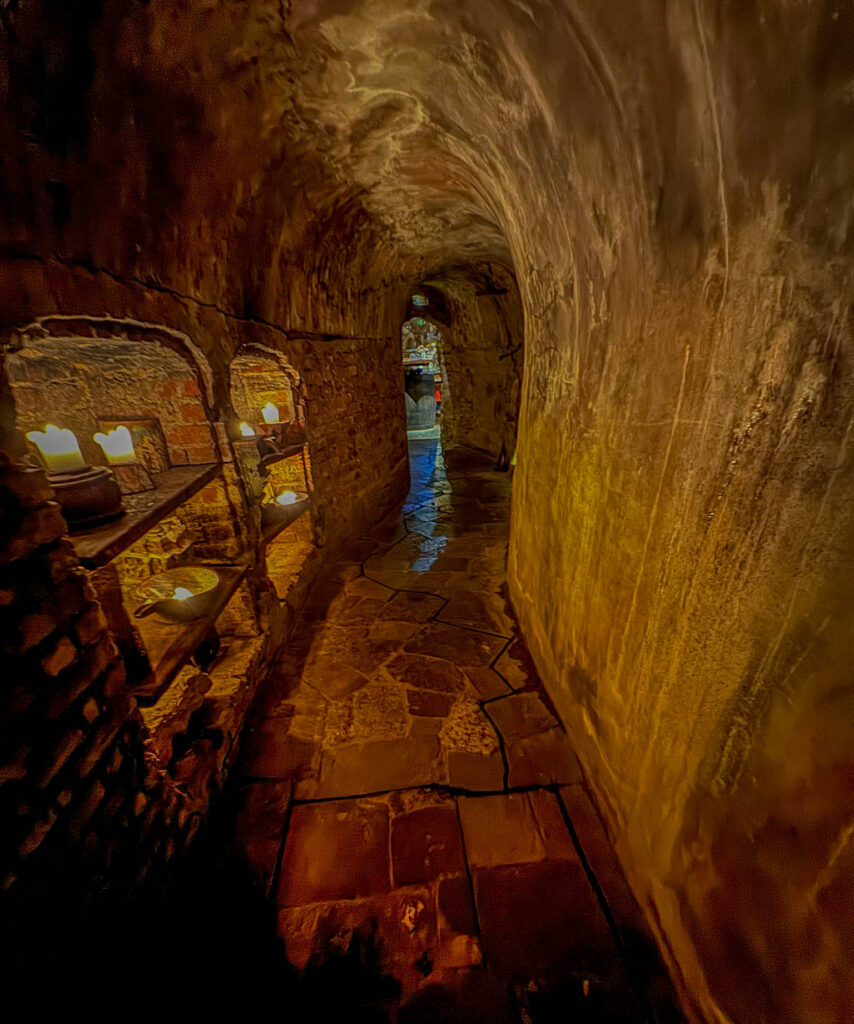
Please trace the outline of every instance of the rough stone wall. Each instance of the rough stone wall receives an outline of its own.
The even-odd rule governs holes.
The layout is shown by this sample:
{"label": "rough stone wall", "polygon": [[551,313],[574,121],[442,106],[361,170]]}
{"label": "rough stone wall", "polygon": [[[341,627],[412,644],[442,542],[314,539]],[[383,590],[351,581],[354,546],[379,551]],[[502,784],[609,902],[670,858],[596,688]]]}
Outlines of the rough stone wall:
{"label": "rough stone wall", "polygon": [[503,447],[512,456],[516,442],[524,354],[521,308],[518,290],[513,275],[500,266],[487,266],[483,268],[469,268],[467,278],[447,281],[445,287],[452,313],[452,322],[443,346],[443,356],[451,399],[449,414],[442,418],[443,441],[449,445],[462,444],[483,450],[497,457]]}

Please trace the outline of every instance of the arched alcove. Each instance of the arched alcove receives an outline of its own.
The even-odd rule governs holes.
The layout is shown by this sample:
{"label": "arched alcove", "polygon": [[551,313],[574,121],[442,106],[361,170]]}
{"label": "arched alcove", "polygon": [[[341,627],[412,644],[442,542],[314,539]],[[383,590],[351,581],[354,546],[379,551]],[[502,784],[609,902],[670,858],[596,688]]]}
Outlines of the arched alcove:
{"label": "arched alcove", "polygon": [[310,501],[312,486],[310,456],[306,439],[305,386],[299,374],[279,352],[259,346],[245,346],[233,359],[229,368],[229,384],[232,405],[236,419],[232,429],[234,451],[249,501],[259,509],[261,551],[266,570],[280,601],[284,601],[298,580],[302,566],[315,550]]}
{"label": "arched alcove", "polygon": [[[261,630],[250,578],[245,510],[231,468],[220,449],[221,426],[212,418],[213,372],[198,348],[181,332],[135,321],[82,316],[42,318],[13,335],[5,360],[18,435],[41,433],[49,423],[66,432],[80,450],[61,466],[28,438],[21,454],[31,466],[42,465],[69,524],[71,548],[92,589],[124,663],[124,680],[148,730],[144,734],[161,766],[179,780],[197,807],[205,806],[212,778],[221,770],[230,750],[236,695],[245,691],[247,666],[255,655]],[[120,493],[121,507],[96,521],[78,521],[64,489],[72,481],[74,459],[111,480]],[[152,578],[177,580],[176,571],[201,580],[212,572],[216,580],[196,615],[175,619],[150,601]],[[129,446],[109,455],[94,438],[126,427]],[[87,642],[77,636],[84,658]]]}
{"label": "arched alcove", "polygon": [[19,345],[7,358],[7,370],[15,401],[18,426],[23,433],[42,428],[47,421],[74,431],[85,459],[94,465],[104,462],[103,453],[93,439],[93,434],[124,422],[130,427],[140,460],[151,473],[182,465],[198,465],[219,461],[209,409],[210,371],[200,354],[180,334],[129,321],[52,317],[36,322],[18,334]]}

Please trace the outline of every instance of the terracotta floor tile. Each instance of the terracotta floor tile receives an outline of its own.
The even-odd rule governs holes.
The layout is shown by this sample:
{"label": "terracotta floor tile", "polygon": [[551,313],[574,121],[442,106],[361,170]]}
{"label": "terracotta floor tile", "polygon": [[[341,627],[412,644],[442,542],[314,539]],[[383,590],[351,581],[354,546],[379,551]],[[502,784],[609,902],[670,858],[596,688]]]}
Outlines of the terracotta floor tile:
{"label": "terracotta floor tile", "polygon": [[472,868],[501,866],[540,861],[546,858],[546,851],[528,795],[524,792],[483,796],[459,797],[460,815],[467,858]]}
{"label": "terracotta floor tile", "polygon": [[579,862],[562,860],[534,862],[477,869],[474,873],[476,907],[485,957],[497,969],[512,976],[532,977],[565,972],[569,960],[574,972],[609,976],[618,960],[613,938],[584,871]]}
{"label": "terracotta floor tile", "polygon": [[450,802],[446,804],[423,808],[392,818],[391,835],[392,865],[394,885],[399,886],[426,883],[444,874],[460,873],[464,871],[462,844],[456,806]]}
{"label": "terracotta floor tile", "polygon": [[300,906],[326,900],[350,900],[386,891],[391,887],[388,847],[389,835],[389,813],[385,804],[356,801],[343,801],[298,806],[293,809],[283,857],[279,901],[283,907]]}

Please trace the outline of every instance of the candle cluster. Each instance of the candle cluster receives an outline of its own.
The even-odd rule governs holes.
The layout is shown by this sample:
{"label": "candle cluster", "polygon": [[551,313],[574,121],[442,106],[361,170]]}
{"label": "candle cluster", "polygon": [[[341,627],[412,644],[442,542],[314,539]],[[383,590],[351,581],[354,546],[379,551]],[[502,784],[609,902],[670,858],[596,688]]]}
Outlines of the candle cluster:
{"label": "candle cluster", "polygon": [[[47,424],[44,431],[31,431],[26,434],[27,439],[37,447],[47,470],[51,473],[67,473],[86,468],[86,464],[83,457],[76,437],[70,429],[57,427],[53,424]],[[93,435],[93,440],[101,447],[109,466],[135,464],[137,460],[130,432],[126,426],[121,425],[105,434],[99,432]]]}

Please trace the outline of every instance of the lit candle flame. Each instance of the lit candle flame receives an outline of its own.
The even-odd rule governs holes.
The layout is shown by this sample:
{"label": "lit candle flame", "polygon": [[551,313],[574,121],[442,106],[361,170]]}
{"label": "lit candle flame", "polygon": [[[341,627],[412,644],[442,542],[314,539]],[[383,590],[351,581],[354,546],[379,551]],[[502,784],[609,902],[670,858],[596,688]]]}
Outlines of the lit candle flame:
{"label": "lit candle flame", "polygon": [[192,591],[183,587],[176,587],[173,595],[173,599],[180,600],[185,600],[194,596]]}
{"label": "lit candle flame", "polygon": [[92,439],[101,446],[109,465],[122,465],[136,463],[136,457],[129,429],[122,424],[107,433],[95,433]]}
{"label": "lit candle flame", "polygon": [[239,426],[240,433],[244,437],[251,437],[255,436],[255,432],[251,426],[245,422],[241,422]]}
{"label": "lit candle flame", "polygon": [[26,438],[37,446],[48,471],[52,473],[68,472],[77,469],[84,468],[86,464],[83,458],[76,437],[70,429],[61,429],[52,424],[47,424],[44,432],[36,431],[31,431],[26,434]]}
{"label": "lit candle flame", "polygon": [[276,499],[277,503],[284,506],[296,503],[298,499],[298,495],[294,492],[290,490],[287,490],[278,495]]}
{"label": "lit candle flame", "polygon": [[273,403],[269,402],[262,408],[261,413],[265,423],[270,424],[280,422],[279,411]]}

